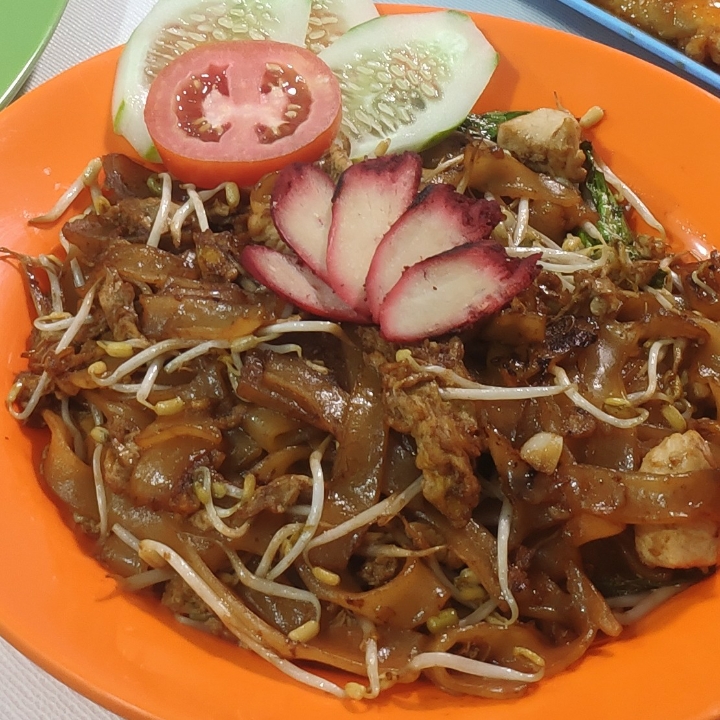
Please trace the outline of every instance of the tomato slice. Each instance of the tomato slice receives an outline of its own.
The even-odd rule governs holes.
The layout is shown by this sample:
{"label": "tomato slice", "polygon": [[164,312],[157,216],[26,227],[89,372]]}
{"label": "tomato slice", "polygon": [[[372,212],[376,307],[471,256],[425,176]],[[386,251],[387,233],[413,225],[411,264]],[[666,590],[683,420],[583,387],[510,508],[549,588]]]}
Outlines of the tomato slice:
{"label": "tomato slice", "polygon": [[185,53],[167,65],[157,76],[150,88],[145,110],[145,120],[150,135],[168,171],[178,179],[207,189],[227,180],[248,187],[265,175],[291,162],[311,162],[318,159],[335,138],[341,119],[341,93],[338,81],[328,66],[313,53],[298,46],[268,40],[221,42],[200,46]]}

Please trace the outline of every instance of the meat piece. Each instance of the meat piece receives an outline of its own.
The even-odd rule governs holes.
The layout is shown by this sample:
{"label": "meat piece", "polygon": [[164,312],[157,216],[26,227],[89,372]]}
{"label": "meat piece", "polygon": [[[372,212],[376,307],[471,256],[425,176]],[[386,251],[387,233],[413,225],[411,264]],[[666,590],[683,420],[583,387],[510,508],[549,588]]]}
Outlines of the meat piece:
{"label": "meat piece", "polygon": [[240,258],[242,247],[239,236],[229,231],[215,232],[209,230],[202,232],[197,232],[193,234],[197,260],[203,279],[216,281],[233,282],[240,276],[242,269]]}
{"label": "meat piece", "polygon": [[672,525],[649,526],[636,526],[636,549],[643,563],[651,567],[681,568],[698,567],[710,567],[718,562],[718,525],[709,521],[697,521],[680,527]]}
{"label": "meat piece", "polygon": [[388,556],[369,559],[362,565],[358,573],[361,580],[370,588],[374,588],[384,585],[396,576],[401,566],[399,558]]}
{"label": "meat piece", "polygon": [[[635,527],[635,541],[636,549],[642,561],[649,566],[673,568],[706,567],[716,564],[720,550],[717,524],[710,521],[696,521],[681,525],[644,525]],[[680,474],[714,467],[715,463],[708,443],[694,429],[682,433],[676,433],[669,436],[647,453],[640,467],[640,471],[661,475]]]}
{"label": "meat piece", "polygon": [[381,304],[388,293],[400,278],[404,270],[421,261],[455,247],[468,243],[486,240],[503,216],[497,201],[475,200],[458,193],[451,185],[429,185],[417,198],[410,209],[400,218],[382,240],[374,254],[367,276],[366,289],[370,308],[374,316],[378,317]]}
{"label": "meat piece", "polygon": [[683,433],[676,433],[669,436],[646,454],[640,467],[640,471],[656,474],[680,474],[708,468],[713,466],[712,454],[707,442],[694,429]]}
{"label": "meat piece", "polygon": [[108,209],[105,214],[107,221],[116,225],[121,236],[139,242],[146,242],[160,206],[160,199],[156,197],[138,198],[129,197]]}
{"label": "meat piece", "polygon": [[[34,372],[45,370],[54,378],[54,382],[61,391],[73,396],[77,391],[73,381],[82,381],[82,377],[87,378],[86,368],[94,362],[103,359],[105,354],[95,341],[89,338],[92,334],[97,332],[97,325],[91,324],[86,324],[79,333],[72,345],[59,353],[55,353],[52,342],[46,342],[39,345],[28,353],[29,359],[29,368]],[[74,373],[79,373],[80,377],[74,376]]]}
{"label": "meat piece", "polygon": [[132,472],[140,456],[139,448],[133,442],[123,443],[114,438],[104,452],[102,459],[102,470],[104,483],[109,490],[118,495],[126,493]]}
{"label": "meat piece", "polygon": [[106,318],[109,327],[113,335],[114,340],[119,341],[143,337],[138,328],[138,317],[134,307],[135,291],[131,284],[122,280],[114,268],[108,267],[106,271],[106,278],[98,293],[98,299]]}
{"label": "meat piece", "polygon": [[591,346],[598,338],[598,330],[588,320],[580,316],[570,315],[563,315],[548,324],[545,340],[546,356],[551,357],[560,357],[575,349]]}
{"label": "meat piece", "polygon": [[379,321],[382,333],[391,341],[412,342],[427,337],[433,337],[462,328],[489,317],[511,301],[516,295],[529,287],[539,271],[537,264],[540,254],[535,254],[522,259],[510,258],[500,244],[476,243],[457,247],[422,261],[407,269],[386,297],[379,311]]}
{"label": "meat piece", "polygon": [[584,152],[580,149],[581,129],[579,123],[571,114],[564,110],[548,108],[541,108],[499,124],[497,143],[535,171],[547,173],[557,178],[566,179],[572,182],[582,182],[586,176]]}
{"label": "meat piece", "polygon": [[257,486],[251,497],[232,517],[228,524],[238,526],[243,522],[265,511],[277,514],[284,513],[290,507],[295,504],[302,489],[309,487],[310,482],[307,476],[295,474],[285,474],[270,480],[267,484]]}
{"label": "meat piece", "polygon": [[359,312],[365,314],[368,310],[365,289],[366,276],[375,251],[385,234],[411,204],[418,190],[422,167],[421,157],[413,152],[370,159],[352,166],[340,177],[333,202],[332,219],[329,236],[327,256],[328,281],[338,295]]}
{"label": "meat piece", "polygon": [[[438,386],[433,375],[415,371],[408,363],[389,362],[379,365],[384,388],[388,424],[396,431],[413,436],[417,445],[416,465],[423,474],[423,493],[426,499],[434,505],[457,527],[462,527],[469,521],[472,511],[479,501],[480,487],[474,469],[474,461],[480,454],[483,448],[472,403],[448,402],[440,398]],[[452,369],[465,376],[467,371],[461,365]],[[439,356],[447,356],[440,351]]]}
{"label": "meat piece", "polygon": [[317,166],[307,163],[296,163],[285,167],[278,175],[272,191],[272,218],[281,237],[297,254],[310,269],[320,278],[327,278],[327,266],[326,259],[329,233],[332,217],[332,200],[335,189],[335,184],[330,177]]}
{"label": "meat piece", "polygon": [[256,280],[304,310],[315,315],[335,320],[362,323],[369,319],[351,307],[336,294],[334,290],[293,255],[286,254],[261,245],[249,245],[244,250],[241,257],[244,267]]}

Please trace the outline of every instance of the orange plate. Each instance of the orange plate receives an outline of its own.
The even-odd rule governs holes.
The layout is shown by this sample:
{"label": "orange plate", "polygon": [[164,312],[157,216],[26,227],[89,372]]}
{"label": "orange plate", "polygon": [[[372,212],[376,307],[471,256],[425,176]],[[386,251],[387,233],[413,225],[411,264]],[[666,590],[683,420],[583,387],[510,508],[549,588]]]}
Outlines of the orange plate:
{"label": "orange plate", "polygon": [[[295,718],[366,718],[432,720],[475,713],[498,720],[651,717],[655,720],[695,720],[720,717],[720,577],[711,578],[670,602],[617,641],[596,648],[569,672],[543,683],[520,700],[497,702],[449,696],[427,685],[396,688],[362,707],[345,703],[293,683],[248,652],[179,625],[152,601],[120,594],[103,570],[82,548],[39,482],[36,467],[44,434],[22,430],[2,407],[0,440],[0,631],[21,651],[69,685],[116,712],[129,716],[196,720],[200,718],[275,718],[290,711]],[[632,184],[678,241],[688,245],[709,243],[720,236],[716,164],[720,158],[720,101],[684,81],[624,54],[560,32],[479,14],[475,20],[501,54],[501,63],[479,109],[528,108],[560,102],[577,115],[596,104],[606,109],[606,119],[592,135],[599,149],[617,173]],[[33,254],[56,246],[59,226],[41,230],[27,226],[27,219],[47,210],[93,156],[127,148],[112,132],[108,113],[117,51],[113,50],[73,69],[17,101],[0,115],[0,244]],[[0,263],[2,335],[1,389],[5,393],[24,364],[22,356],[30,326],[30,313],[19,272],[10,263]],[[408,11],[405,7],[384,7],[385,12]]]}

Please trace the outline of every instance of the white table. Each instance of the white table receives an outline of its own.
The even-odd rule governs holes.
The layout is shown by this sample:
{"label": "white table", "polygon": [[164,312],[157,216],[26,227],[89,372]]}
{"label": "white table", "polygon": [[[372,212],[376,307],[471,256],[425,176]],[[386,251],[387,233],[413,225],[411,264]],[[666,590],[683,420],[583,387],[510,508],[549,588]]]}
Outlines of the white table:
{"label": "white table", "polygon": [[[54,35],[22,91],[27,92],[78,62],[124,42],[137,24],[153,5],[155,0],[70,0]],[[25,658],[6,642],[0,638],[0,720],[117,720],[116,715],[100,707],[59,682]],[[473,10],[551,26],[608,44],[650,60],[649,55],[554,0],[447,0],[444,4],[463,10]]]}

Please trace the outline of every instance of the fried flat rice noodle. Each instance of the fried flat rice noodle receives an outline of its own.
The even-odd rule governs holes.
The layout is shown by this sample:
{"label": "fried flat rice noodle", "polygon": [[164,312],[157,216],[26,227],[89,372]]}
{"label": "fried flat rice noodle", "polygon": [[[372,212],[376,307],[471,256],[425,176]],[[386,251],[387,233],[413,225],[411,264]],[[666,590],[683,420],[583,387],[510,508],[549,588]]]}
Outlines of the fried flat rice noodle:
{"label": "fried flat rice noodle", "polygon": [[[683,551],[688,528],[720,528],[720,332],[717,325],[718,255],[700,262],[674,257],[660,242],[639,236],[632,248],[602,244],[593,225],[600,215],[583,185],[533,171],[489,141],[465,142],[449,173],[468,193],[494,197],[504,211],[495,239],[510,238],[528,200],[538,215],[560,207],[563,220],[548,237],[541,223],[515,246],[515,253],[539,250],[548,267],[500,312],[460,332],[403,346],[386,341],[377,328],[318,322],[248,277],[237,259],[247,243],[274,242],[268,179],[250,195],[222,186],[204,196],[208,229],[189,211],[171,235],[173,216],[189,197],[177,182],[157,245],[147,243],[160,209],[158,176],[118,154],[103,158],[105,209],[64,223],[65,261],[3,253],[24,271],[37,316],[28,347],[28,365],[12,389],[7,405],[21,420],[50,429],[41,476],[71,524],[88,536],[98,557],[125,587],[157,594],[169,612],[250,649],[301,682],[342,697],[371,698],[399,682],[430,681],[446,691],[490,698],[512,698],[578,662],[595,641],[616,637],[623,627],[608,599],[643,598],[697,581],[714,570],[714,563],[666,558],[651,566],[636,543],[635,528],[662,528]],[[686,443],[693,466],[674,471],[676,443]],[[323,675],[323,667],[348,673],[343,687]],[[660,458],[665,474],[640,468],[645,458]]]}

